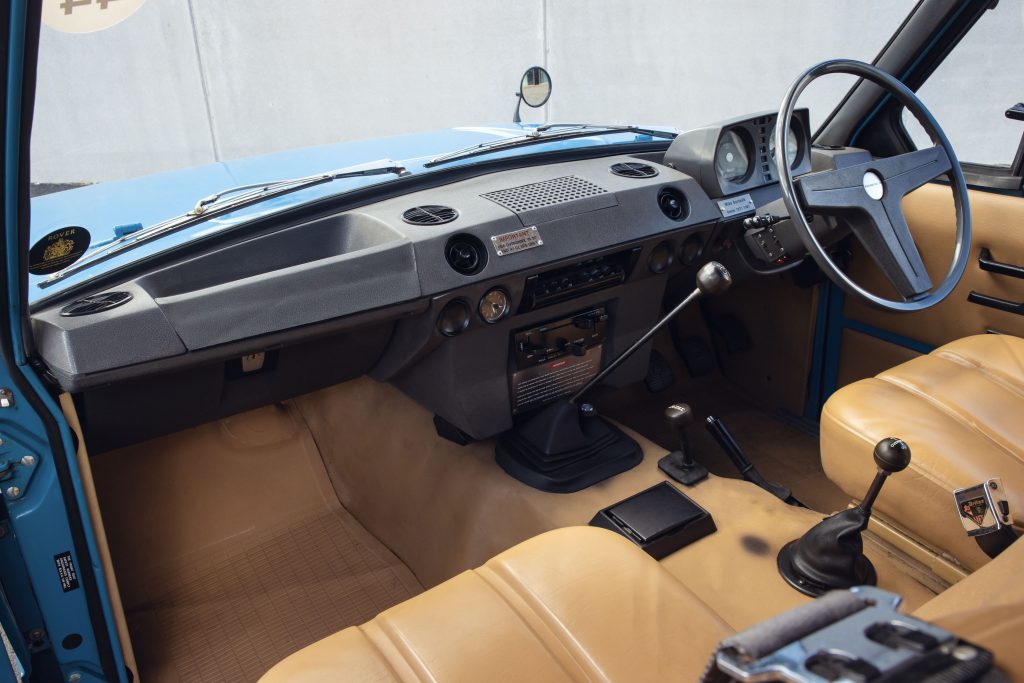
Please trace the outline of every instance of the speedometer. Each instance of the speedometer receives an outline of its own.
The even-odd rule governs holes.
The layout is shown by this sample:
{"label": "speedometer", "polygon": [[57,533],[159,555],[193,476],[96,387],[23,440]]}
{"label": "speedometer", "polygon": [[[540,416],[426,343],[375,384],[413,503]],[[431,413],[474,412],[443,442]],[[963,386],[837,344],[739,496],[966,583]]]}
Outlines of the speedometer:
{"label": "speedometer", "polygon": [[725,133],[719,141],[715,156],[715,164],[718,175],[723,180],[731,182],[742,181],[748,174],[750,167],[750,156],[742,138],[734,129]]}
{"label": "speedometer", "polygon": [[[790,168],[795,167],[799,151],[799,133],[795,126],[791,126],[788,134],[786,154],[787,162]],[[768,148],[769,157],[774,161],[776,153],[776,138],[775,129],[773,128],[769,139]]]}

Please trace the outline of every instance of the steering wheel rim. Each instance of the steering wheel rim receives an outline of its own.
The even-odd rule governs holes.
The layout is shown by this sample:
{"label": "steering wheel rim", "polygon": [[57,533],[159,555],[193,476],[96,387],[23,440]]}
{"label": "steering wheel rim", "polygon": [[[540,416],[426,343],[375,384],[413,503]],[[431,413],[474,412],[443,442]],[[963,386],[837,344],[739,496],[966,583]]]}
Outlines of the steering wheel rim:
{"label": "steering wheel rim", "polygon": [[[806,71],[792,83],[781,105],[775,128],[776,147],[775,158],[783,200],[799,236],[807,251],[829,278],[847,293],[874,307],[889,311],[912,312],[926,309],[943,301],[958,284],[966,268],[970,252],[971,226],[968,193],[962,170],[950,143],[932,115],[912,91],[891,75],[867,63],[845,58],[819,63]],[[887,91],[915,115],[933,142],[933,147],[838,169],[806,174],[797,179],[806,183],[799,192],[786,156],[792,119],[798,98],[810,83],[822,76],[837,73],[853,75],[870,81]],[[944,280],[933,288],[902,213],[901,199],[910,191],[942,175],[950,175],[957,220],[953,258]],[[806,216],[809,193],[823,203],[814,208],[834,206],[851,211],[864,210],[868,219],[861,221],[863,233],[857,235],[903,300],[891,299],[874,294],[859,285],[837,266],[811,228]],[[849,182],[856,173],[862,173],[860,187],[851,187]],[[874,252],[864,240],[868,237],[875,247],[884,246],[885,253]],[[884,217],[891,225],[878,225]],[[925,285],[929,287],[923,292],[913,291]],[[878,235],[870,235],[872,227]]]}

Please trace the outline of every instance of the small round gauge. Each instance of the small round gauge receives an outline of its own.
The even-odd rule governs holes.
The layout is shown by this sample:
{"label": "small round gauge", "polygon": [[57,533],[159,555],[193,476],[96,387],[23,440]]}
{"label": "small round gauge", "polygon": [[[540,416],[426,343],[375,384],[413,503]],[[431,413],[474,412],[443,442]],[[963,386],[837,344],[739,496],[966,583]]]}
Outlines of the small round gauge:
{"label": "small round gauge", "polygon": [[488,291],[480,301],[478,309],[479,314],[484,321],[489,324],[495,323],[507,316],[510,310],[510,302],[508,294],[504,290],[495,288]]}
{"label": "small round gauge", "polygon": [[[795,126],[791,126],[787,142],[786,156],[789,167],[792,168],[796,166],[800,148],[800,134]],[[774,163],[776,151],[776,139],[775,130],[773,127],[768,144],[768,151],[769,157]]]}
{"label": "small round gauge", "polygon": [[741,181],[748,175],[750,168],[750,156],[743,139],[734,129],[725,133],[719,141],[715,156],[715,164],[717,172],[722,180],[733,182]]}

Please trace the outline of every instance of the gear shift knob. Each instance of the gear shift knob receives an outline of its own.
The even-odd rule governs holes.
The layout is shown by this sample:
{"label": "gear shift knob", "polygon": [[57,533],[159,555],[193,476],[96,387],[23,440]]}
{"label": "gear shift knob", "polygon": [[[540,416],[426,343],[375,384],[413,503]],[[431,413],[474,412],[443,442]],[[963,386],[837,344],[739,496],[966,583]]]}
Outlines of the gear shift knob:
{"label": "gear shift knob", "polygon": [[893,437],[889,437],[878,442],[874,449],[874,460],[880,470],[890,473],[896,473],[905,469],[911,461],[911,452],[909,447],[903,440]]}
{"label": "gear shift knob", "polygon": [[699,269],[696,276],[696,284],[697,288],[703,295],[716,294],[726,291],[731,286],[733,279],[731,273],[721,264],[715,261],[706,264]]}
{"label": "gear shift knob", "polygon": [[687,429],[694,421],[694,417],[693,412],[690,406],[684,403],[677,403],[666,407],[664,415],[669,427],[677,437],[682,437]]}

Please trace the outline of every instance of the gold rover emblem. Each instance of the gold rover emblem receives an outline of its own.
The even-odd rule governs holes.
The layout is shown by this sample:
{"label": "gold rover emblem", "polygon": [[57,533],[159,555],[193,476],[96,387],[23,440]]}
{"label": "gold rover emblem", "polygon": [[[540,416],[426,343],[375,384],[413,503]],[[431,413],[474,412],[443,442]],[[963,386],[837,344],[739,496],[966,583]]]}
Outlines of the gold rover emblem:
{"label": "gold rover emblem", "polygon": [[46,247],[43,254],[43,261],[49,261],[64,257],[71,253],[74,248],[74,241],[65,238],[61,238]]}

